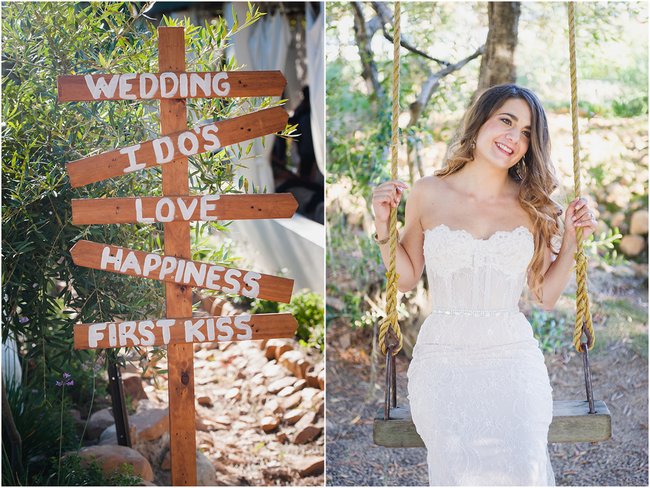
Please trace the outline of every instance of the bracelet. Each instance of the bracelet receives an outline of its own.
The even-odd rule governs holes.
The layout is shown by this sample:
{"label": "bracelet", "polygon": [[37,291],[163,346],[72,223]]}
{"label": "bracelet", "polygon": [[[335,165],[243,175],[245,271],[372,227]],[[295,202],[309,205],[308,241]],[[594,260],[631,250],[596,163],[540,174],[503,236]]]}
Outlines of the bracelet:
{"label": "bracelet", "polygon": [[387,243],[390,239],[390,235],[385,238],[381,240],[380,241],[376,232],[373,236],[374,240],[380,245],[383,245]]}

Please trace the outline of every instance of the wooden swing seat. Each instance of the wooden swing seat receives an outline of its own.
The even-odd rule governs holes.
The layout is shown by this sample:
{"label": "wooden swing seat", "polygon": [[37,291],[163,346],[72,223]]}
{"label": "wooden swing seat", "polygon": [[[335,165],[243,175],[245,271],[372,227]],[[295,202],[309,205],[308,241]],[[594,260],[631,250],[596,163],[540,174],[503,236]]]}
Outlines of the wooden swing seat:
{"label": "wooden swing seat", "polygon": [[[599,400],[593,401],[596,413],[588,414],[588,401],[559,400],[553,402],[553,419],[549,428],[548,443],[596,442],[611,439],[611,415],[605,403]],[[390,409],[390,420],[384,420],[384,411],[382,406],[374,420],[373,431],[373,440],[376,445],[395,448],[418,447],[426,447],[418,434],[412,421],[409,407],[399,407]]]}

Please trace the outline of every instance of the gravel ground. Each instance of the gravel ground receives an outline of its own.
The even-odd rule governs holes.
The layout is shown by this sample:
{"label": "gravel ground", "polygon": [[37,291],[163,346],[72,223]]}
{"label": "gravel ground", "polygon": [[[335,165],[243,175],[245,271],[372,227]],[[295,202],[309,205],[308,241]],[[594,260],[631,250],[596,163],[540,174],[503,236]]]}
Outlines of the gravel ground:
{"label": "gravel ground", "polygon": [[[368,352],[371,340],[368,333],[363,331],[350,332],[350,327],[341,323],[332,323],[328,329],[329,341],[327,353],[327,398],[326,481],[329,486],[417,486],[428,485],[425,449],[391,449],[375,446],[372,442],[372,418],[383,403],[383,377],[378,377],[374,385],[370,384],[371,363]],[[635,352],[626,342],[615,342],[591,357],[595,398],[605,400],[612,415],[613,439],[602,443],[553,444],[550,450],[557,486],[648,486],[648,360]],[[564,355],[547,355],[546,359],[555,399],[584,398],[581,359],[571,352]],[[402,355],[398,356],[398,404],[404,402],[406,397],[406,371],[409,360]],[[343,335],[352,343],[342,345],[340,339]],[[378,375],[384,375],[378,360]]]}

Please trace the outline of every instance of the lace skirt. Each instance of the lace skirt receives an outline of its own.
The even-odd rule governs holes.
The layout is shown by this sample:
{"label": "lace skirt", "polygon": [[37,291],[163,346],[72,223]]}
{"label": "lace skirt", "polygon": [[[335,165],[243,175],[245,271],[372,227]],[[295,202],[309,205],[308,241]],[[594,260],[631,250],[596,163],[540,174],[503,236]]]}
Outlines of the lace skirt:
{"label": "lace skirt", "polygon": [[448,316],[434,313],[427,318],[420,331],[408,372],[408,387],[410,408],[415,426],[426,445],[430,485],[555,485],[547,448],[548,429],[552,419],[552,392],[543,356],[533,335],[530,325],[521,313],[513,313],[498,317],[488,317],[457,315]]}

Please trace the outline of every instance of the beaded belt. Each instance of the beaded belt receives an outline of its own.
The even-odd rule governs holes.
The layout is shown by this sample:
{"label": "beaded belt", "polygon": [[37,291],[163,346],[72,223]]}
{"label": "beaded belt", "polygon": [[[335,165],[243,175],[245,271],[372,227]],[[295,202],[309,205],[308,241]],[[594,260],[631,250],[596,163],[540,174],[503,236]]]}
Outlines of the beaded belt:
{"label": "beaded belt", "polygon": [[520,313],[519,309],[505,309],[483,310],[473,310],[451,309],[433,309],[430,314],[458,315],[466,316],[485,317],[508,315]]}

